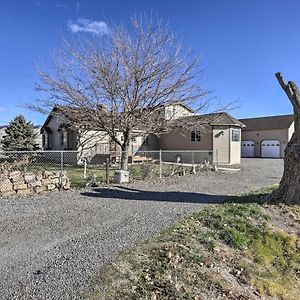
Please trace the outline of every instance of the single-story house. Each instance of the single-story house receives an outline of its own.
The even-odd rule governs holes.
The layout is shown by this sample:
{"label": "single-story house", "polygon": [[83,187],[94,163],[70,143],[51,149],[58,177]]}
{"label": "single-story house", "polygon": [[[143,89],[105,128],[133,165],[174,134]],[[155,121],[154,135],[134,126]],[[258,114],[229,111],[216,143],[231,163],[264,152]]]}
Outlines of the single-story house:
{"label": "single-story house", "polygon": [[[201,115],[195,115],[192,109],[179,103],[164,107],[160,116],[168,120],[176,120],[177,125],[181,123],[186,125],[181,128],[177,126],[171,131],[158,135],[148,134],[146,130],[135,130],[134,135],[131,140],[130,145],[130,151],[133,155],[139,151],[154,150],[163,150],[163,160],[175,162],[179,155],[183,162],[188,151],[195,151],[200,150],[211,154],[207,156],[192,157],[195,162],[203,159],[224,164],[239,164],[241,156],[241,128],[244,127],[243,123],[224,112],[220,113]],[[49,115],[41,129],[43,136],[43,146],[45,150],[72,150],[80,152],[82,157],[89,157],[90,161],[97,162],[103,162],[107,155],[120,151],[120,148],[105,132],[97,130],[84,130],[74,127],[66,117],[60,114],[56,107]],[[78,155],[69,153],[70,161],[79,161]]]}
{"label": "single-story house", "polygon": [[280,115],[276,116],[260,117],[253,118],[239,119],[245,126],[242,130],[242,136],[241,149],[242,157],[253,157],[276,158],[280,158],[284,157],[284,151],[288,142],[291,138],[294,131],[294,115]]}

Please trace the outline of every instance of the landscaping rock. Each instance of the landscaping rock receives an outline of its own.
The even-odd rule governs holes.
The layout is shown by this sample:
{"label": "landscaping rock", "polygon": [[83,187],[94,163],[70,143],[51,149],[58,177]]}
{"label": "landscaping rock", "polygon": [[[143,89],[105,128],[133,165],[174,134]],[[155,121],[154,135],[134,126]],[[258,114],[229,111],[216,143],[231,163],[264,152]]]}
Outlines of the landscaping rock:
{"label": "landscaping rock", "polygon": [[56,188],[55,184],[51,184],[47,185],[47,190],[54,190]]}
{"label": "landscaping rock", "polygon": [[32,193],[32,190],[27,188],[28,189],[23,189],[17,190],[17,194],[22,195],[27,195]]}
{"label": "landscaping rock", "polygon": [[46,178],[48,178],[53,175],[53,173],[49,171],[44,171],[43,173],[43,177]]}
{"label": "landscaping rock", "polygon": [[0,184],[0,192],[3,193],[8,192],[13,190],[13,185],[10,180],[6,178],[6,179],[3,180]]}
{"label": "landscaping rock", "polygon": [[45,191],[45,187],[42,186],[38,186],[34,188],[34,192],[36,193],[40,193],[44,191]]}
{"label": "landscaping rock", "polygon": [[52,180],[49,178],[45,178],[42,180],[42,184],[45,186],[50,185],[48,184],[52,184]]}
{"label": "landscaping rock", "polygon": [[53,184],[59,184],[60,182],[60,178],[58,177],[52,177],[52,180],[51,180]]}
{"label": "landscaping rock", "polygon": [[32,172],[27,172],[23,173],[20,171],[13,171],[11,172],[1,173],[0,178],[0,197],[6,197],[10,196],[14,194],[25,195],[32,193],[39,193],[45,191],[56,191],[60,188],[66,190],[70,189],[70,181],[68,177],[66,172],[61,173],[60,171],[52,172],[49,171],[39,172],[36,174]]}
{"label": "landscaping rock", "polygon": [[11,178],[12,182],[15,183],[24,182],[24,178],[21,174],[17,176]]}
{"label": "landscaping rock", "polygon": [[16,177],[19,177],[21,175],[21,171],[13,171],[9,173],[9,178],[12,179]]}
{"label": "landscaping rock", "polygon": [[16,194],[16,191],[12,189],[13,190],[0,192],[0,196],[4,198],[9,197]]}
{"label": "landscaping rock", "polygon": [[28,186],[33,188],[35,187],[39,187],[42,186],[42,182],[39,180],[35,180],[35,181],[30,182],[29,181]]}
{"label": "landscaping rock", "polygon": [[23,182],[17,182],[19,183],[14,183],[13,188],[18,191],[20,190],[24,190],[28,188],[27,184]]}
{"label": "landscaping rock", "polygon": [[43,174],[44,173],[40,172],[36,174],[36,179],[40,181],[43,179]]}
{"label": "landscaping rock", "polygon": [[32,182],[32,181],[36,180],[36,177],[34,173],[25,173],[24,175],[24,179],[26,183]]}

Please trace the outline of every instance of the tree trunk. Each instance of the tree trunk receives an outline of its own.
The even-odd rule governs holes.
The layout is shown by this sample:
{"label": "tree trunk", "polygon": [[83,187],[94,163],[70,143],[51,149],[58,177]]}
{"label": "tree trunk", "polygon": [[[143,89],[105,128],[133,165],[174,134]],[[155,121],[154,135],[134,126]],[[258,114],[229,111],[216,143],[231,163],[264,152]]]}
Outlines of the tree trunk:
{"label": "tree trunk", "polygon": [[121,149],[122,149],[121,158],[121,170],[127,171],[128,169],[128,153],[129,145],[123,145]]}
{"label": "tree trunk", "polygon": [[300,94],[298,89],[295,83],[290,81],[286,84],[280,73],[275,73],[279,83],[287,95],[293,106],[294,112],[294,123],[295,129],[294,133],[285,150],[284,163],[284,172],[278,189],[271,194],[269,198],[271,201],[278,202],[282,202],[288,204],[296,204],[300,205]]}

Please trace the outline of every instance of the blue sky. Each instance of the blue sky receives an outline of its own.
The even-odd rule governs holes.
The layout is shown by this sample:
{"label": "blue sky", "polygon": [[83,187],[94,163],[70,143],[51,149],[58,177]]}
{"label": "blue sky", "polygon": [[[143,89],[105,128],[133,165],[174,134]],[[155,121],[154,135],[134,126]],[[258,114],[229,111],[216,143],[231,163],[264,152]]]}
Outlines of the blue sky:
{"label": "blue sky", "polygon": [[158,13],[158,15],[169,21],[171,27],[182,40],[184,44],[202,57],[202,65],[205,69],[205,88],[215,90],[214,95],[224,103],[239,99],[240,107],[230,113],[237,117],[248,117],[291,113],[291,106],[274,77],[274,72],[281,71],[286,78],[300,83],[300,1],[294,0],[186,0],[182,1],[170,0],[125,0],[113,0],[107,1],[93,0],[36,0],[32,1],[0,0],[0,125],[5,124],[17,114],[22,113],[36,124],[41,124],[46,117],[22,108],[22,103],[35,99],[34,83],[38,80],[34,67],[35,63],[46,65],[51,59],[54,50],[60,46],[60,35],[68,36],[72,34],[78,35],[85,31],[106,30],[105,23],[113,22],[126,24],[128,17],[141,11]]}

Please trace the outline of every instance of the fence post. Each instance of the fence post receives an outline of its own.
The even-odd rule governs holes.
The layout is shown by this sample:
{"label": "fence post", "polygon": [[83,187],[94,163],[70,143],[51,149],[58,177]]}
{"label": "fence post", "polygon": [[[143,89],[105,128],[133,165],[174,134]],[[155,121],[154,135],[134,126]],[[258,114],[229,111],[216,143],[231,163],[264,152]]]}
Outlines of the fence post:
{"label": "fence post", "polygon": [[109,160],[111,159],[107,158],[106,159],[106,184],[109,184]]}
{"label": "fence post", "polygon": [[86,176],[87,174],[87,160],[88,159],[84,158],[84,178],[88,177]]}
{"label": "fence post", "polygon": [[63,151],[61,151],[61,155],[60,155],[61,157],[60,158],[61,162],[60,167],[60,177],[61,189],[63,189],[63,175],[64,167],[64,163],[63,159],[64,159]]}
{"label": "fence post", "polygon": [[192,173],[195,174],[196,174],[195,163],[194,155],[194,151],[192,151]]}
{"label": "fence post", "polygon": [[161,180],[162,176],[162,151],[160,148],[159,155],[159,177]]}

